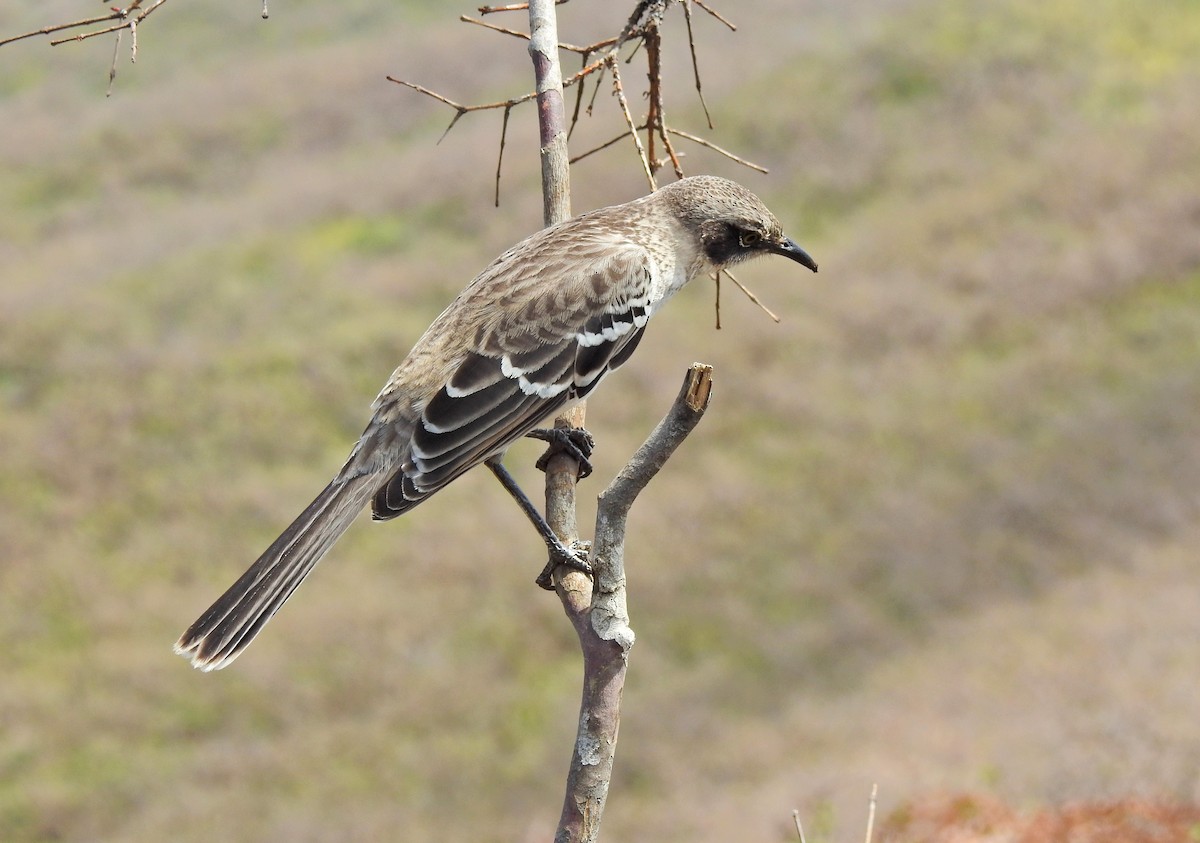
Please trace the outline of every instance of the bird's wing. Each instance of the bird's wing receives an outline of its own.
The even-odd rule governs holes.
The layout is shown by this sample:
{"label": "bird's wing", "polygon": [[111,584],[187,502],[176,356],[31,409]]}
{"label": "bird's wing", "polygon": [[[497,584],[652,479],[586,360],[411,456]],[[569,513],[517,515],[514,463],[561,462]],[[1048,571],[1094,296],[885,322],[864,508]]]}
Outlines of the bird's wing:
{"label": "bird's wing", "polygon": [[[424,405],[412,429],[408,460],[375,497],[372,510],[377,520],[401,514],[472,467],[503,450],[551,414],[587,395],[607,373],[621,365],[635,349],[650,314],[654,261],[646,250],[633,244],[608,242],[576,253],[569,262],[514,261],[469,290],[476,305],[488,311],[472,328],[468,351],[447,380]],[[513,277],[521,267],[538,266],[541,275]]]}

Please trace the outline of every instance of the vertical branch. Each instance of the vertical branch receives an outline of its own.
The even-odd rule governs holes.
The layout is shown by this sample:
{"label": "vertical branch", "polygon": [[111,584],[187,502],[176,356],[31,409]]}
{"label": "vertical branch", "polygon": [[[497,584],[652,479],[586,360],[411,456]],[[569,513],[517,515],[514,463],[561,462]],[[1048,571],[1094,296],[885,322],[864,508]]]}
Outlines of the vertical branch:
{"label": "vertical branch", "polygon": [[532,0],[529,4],[530,42],[528,49],[534,66],[539,120],[544,209],[544,224],[548,226],[564,221],[571,216],[566,121],[561,72],[558,54],[557,23],[553,0]]}
{"label": "vertical branch", "polygon": [[661,100],[656,96],[659,82],[658,68],[659,64],[660,35],[656,23],[652,20],[647,24],[643,40],[647,52],[648,80],[649,87],[648,108],[646,121],[647,143],[647,155],[652,171],[657,172],[659,165],[655,149],[655,128],[663,119],[657,108]]}
{"label": "vertical branch", "polygon": [[656,134],[661,138],[665,152],[672,164],[676,177],[682,179],[684,175],[680,162],[667,133],[665,111],[662,92],[661,53],[661,36],[657,24],[652,22],[647,28],[644,40],[646,45],[649,83],[649,107],[646,128],[651,166],[657,171],[663,162],[656,159],[653,150],[653,141]]}
{"label": "vertical branch", "polygon": [[[528,7],[530,23],[530,43],[528,49],[533,63],[536,81],[543,191],[544,224],[550,226],[570,218],[569,167],[567,149],[567,125],[558,48],[557,24],[554,0],[531,0]],[[575,487],[579,466],[568,454],[558,454],[547,462],[546,469],[547,521],[562,541],[569,546],[578,539],[575,515]],[[555,427],[583,427],[585,408],[582,404],[555,419]],[[587,609],[585,600],[579,611]]]}
{"label": "vertical branch", "polygon": [[[597,567],[596,596],[591,578],[560,566],[552,578],[567,616],[576,630],[583,656],[584,672],[577,736],[568,773],[562,810],[554,839],[558,843],[596,840],[607,797],[619,725],[620,705],[627,663],[625,654],[633,639],[624,614],[625,594],[623,573],[616,584],[604,574],[609,566]],[[570,216],[566,110],[563,101],[554,0],[529,0],[531,42],[529,49],[536,75],[541,151],[545,224],[552,225]],[[578,540],[574,491],[580,465],[570,455],[557,454],[546,465],[547,521],[565,544],[572,545]],[[555,420],[555,427],[583,427],[584,409],[582,404]]]}

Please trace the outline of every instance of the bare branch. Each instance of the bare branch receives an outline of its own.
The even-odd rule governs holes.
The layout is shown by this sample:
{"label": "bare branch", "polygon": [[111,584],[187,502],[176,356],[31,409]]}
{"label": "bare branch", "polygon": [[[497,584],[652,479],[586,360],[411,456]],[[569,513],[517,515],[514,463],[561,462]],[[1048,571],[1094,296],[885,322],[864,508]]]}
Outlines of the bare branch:
{"label": "bare branch", "polygon": [[[577,89],[575,98],[575,102],[567,132],[567,137],[569,141],[578,122],[584,94],[584,85],[580,84]],[[582,55],[582,63],[586,66],[589,54]]]}
{"label": "bare branch", "polygon": [[691,0],[698,6],[726,26],[733,32],[737,32],[737,27],[723,16],[701,0]]}
{"label": "bare branch", "polygon": [[661,102],[660,84],[661,80],[661,68],[659,50],[661,41],[660,34],[656,26],[649,26],[641,41],[647,51],[647,60],[649,89],[647,93],[648,105],[646,121],[646,139],[647,155],[652,171],[656,172],[660,165],[654,146],[656,130],[661,131],[662,117],[658,107]]}
{"label": "bare branch", "polygon": [[629,131],[635,145],[651,190],[656,190],[657,186],[650,163],[638,135],[638,129],[634,122],[621,84],[620,77],[615,58],[609,58],[609,69],[613,76],[613,82],[614,92],[617,97]]}
{"label": "bare branch", "polygon": [[[482,104],[468,105],[459,103],[422,85],[388,75],[387,80],[409,88],[439,101],[451,107],[457,112],[437,142],[441,142],[462,116],[468,113],[479,111],[501,109],[509,110],[519,104],[536,99],[538,95],[536,91],[511,99]],[[606,61],[602,59],[588,65],[562,83],[564,88],[579,82],[587,76],[601,69]]]}
{"label": "bare branch", "polygon": [[746,167],[765,174],[769,172],[767,168],[742,158],[707,140],[683,131],[670,127],[666,127],[666,131],[710,149]]}
{"label": "bare branch", "polygon": [[127,21],[122,23],[102,29],[78,34],[65,38],[50,41],[51,46],[56,46],[70,42],[82,41],[97,36],[119,31],[129,27]]}
{"label": "bare branch", "polygon": [[568,796],[555,840],[595,841],[608,792],[619,725],[619,705],[629,650],[636,640],[628,619],[624,565],[624,545],[628,515],[636,498],[703,417],[711,394],[711,366],[695,363],[688,370],[679,393],[668,413],[598,499],[594,544],[589,558],[595,570],[595,586],[576,571],[557,581],[568,614],[579,636],[585,663],[585,683],[577,738],[568,778]]}
{"label": "bare branch", "polygon": [[500,187],[501,171],[507,131],[510,113],[511,114],[512,106],[507,106],[504,110],[501,135],[500,139],[495,182],[495,207],[499,207],[500,203]]}
{"label": "bare branch", "polygon": [[690,0],[684,0],[682,5],[686,22],[688,37],[688,41],[696,90],[706,118],[707,125],[710,130],[715,128],[705,100],[703,95],[696,51],[692,25],[692,20]]}
{"label": "bare branch", "polygon": [[535,98],[537,93],[531,93],[518,98],[490,103],[473,105],[465,105],[454,101],[445,96],[418,84],[390,76],[384,77],[389,81],[396,83],[417,91],[441,102],[449,106],[453,109],[463,114],[476,111],[509,107]]}
{"label": "bare branch", "polygon": [[[482,15],[500,12],[527,10],[529,7],[529,2],[524,3],[519,3],[502,6],[488,6],[478,7],[477,11]],[[560,5],[565,4],[569,0],[555,0],[555,5]]]}
{"label": "bare branch", "polygon": [[[626,131],[588,151],[581,154],[570,159],[571,164],[588,157],[593,154],[608,148],[621,141],[628,135],[628,131]],[[646,128],[645,123],[641,126],[636,127],[636,131],[640,131]]]}
{"label": "bare branch", "polygon": [[681,389],[668,413],[598,499],[597,529],[592,557],[597,564],[597,577],[602,591],[607,584],[604,579],[605,575],[623,577],[623,567],[614,571],[614,563],[624,557],[611,558],[613,548],[623,544],[626,517],[635,499],[699,422],[707,408],[711,393],[713,367],[707,364],[693,363],[686,373]]}
{"label": "bare branch", "polygon": [[63,24],[53,25],[0,40],[0,46],[21,40],[73,28],[91,25],[120,18],[120,12],[115,12],[110,14]]}
{"label": "bare branch", "polygon": [[554,3],[543,0],[531,0],[529,8],[530,42],[528,51],[534,67],[539,124],[540,150],[544,207],[544,224],[551,225],[562,222],[571,217],[566,117],[563,94],[564,86],[558,52],[557,20]]}
{"label": "bare branch", "polygon": [[117,72],[117,64],[119,53],[121,38],[121,34],[118,30],[115,41],[113,55],[109,73],[109,80],[108,87],[106,91],[106,96],[111,96]]}
{"label": "bare branch", "polygon": [[799,810],[794,809],[792,813],[795,826],[799,839],[799,843],[806,843],[805,837],[801,823]]}
{"label": "bare branch", "polygon": [[530,37],[528,33],[523,32],[492,24],[463,14],[459,19],[462,22],[477,25],[487,29],[523,39],[527,41]]}
{"label": "bare branch", "polygon": [[[556,42],[557,49],[579,53],[583,59],[583,67],[561,83],[564,89],[596,74],[596,85],[585,111],[589,116],[593,114],[595,101],[605,70],[612,70],[614,92],[629,134],[633,139],[650,187],[656,190],[655,172],[669,159],[676,177],[683,178],[682,155],[676,151],[671,136],[681,137],[711,149],[741,165],[765,173],[766,168],[742,158],[707,140],[668,125],[666,120],[662,76],[660,23],[667,8],[681,0],[639,0],[619,35],[585,46]],[[634,41],[634,49],[624,60],[629,63],[642,46],[646,47],[649,83],[647,116],[643,122],[635,121],[621,80],[617,63],[622,47]],[[516,105],[536,98],[535,93],[489,103],[470,105],[462,104],[416,83],[388,76],[389,80],[431,97],[454,109],[455,113],[442,135],[443,139],[464,115],[474,111],[502,109],[509,113]],[[691,16],[690,0],[683,0],[682,5],[687,25],[694,82],[709,128],[713,125],[702,91]],[[512,37],[528,40],[530,36],[523,32],[463,15],[460,20]],[[583,85],[577,92],[566,135],[570,137],[578,123],[583,106]],[[529,9],[529,2],[479,8],[481,14]],[[735,31],[734,26],[701,0],[693,0],[702,8]],[[616,143],[615,139],[569,160],[573,163]],[[661,161],[655,150],[656,137],[662,141],[666,159]],[[645,147],[639,136],[641,130],[647,132]],[[498,161],[496,196],[499,196],[499,165]]]}
{"label": "bare branch", "polygon": [[715,329],[720,331],[722,327],[720,316],[721,288],[721,273],[717,272],[712,275],[715,285]]}
{"label": "bare branch", "polygon": [[[524,32],[507,28],[474,18],[464,14],[458,19],[462,22],[472,24],[497,32],[529,41],[530,35]],[[582,46],[561,42],[557,43],[559,49],[580,54],[586,56],[612,45],[616,42],[616,38],[608,38],[587,46]]]}
{"label": "bare branch", "polygon": [[653,143],[654,133],[658,134],[662,141],[677,178],[684,178],[684,173],[678,157],[665,130],[665,108],[662,95],[661,40],[659,28],[655,25],[648,28],[642,42],[646,44],[650,86],[649,93],[650,107],[647,119],[647,128],[649,155],[656,169],[662,163],[656,160],[653,151]]}
{"label": "bare branch", "polygon": [[602,83],[605,70],[607,66],[605,65],[597,75],[596,84],[593,90],[592,97],[587,108],[587,113],[590,117],[593,113],[596,98],[600,89]]}
{"label": "bare branch", "polygon": [[[781,322],[780,317],[762,303],[753,292],[739,281],[732,273],[724,269],[717,274],[724,273],[748,298],[773,320],[777,323]],[[719,289],[719,279],[718,281],[718,291]]]}
{"label": "bare branch", "polygon": [[865,843],[872,843],[875,816],[876,812],[878,787],[877,783],[873,783],[869,802],[869,806],[865,839]]}
{"label": "bare branch", "polygon": [[[112,15],[96,19],[91,22],[98,22],[106,20],[119,20],[123,22],[113,26],[51,41],[51,46],[57,46],[65,43],[84,40],[123,29],[131,29],[141,22],[163,4],[167,0],[158,0],[145,10],[140,8],[142,0],[136,0],[124,9],[115,9]],[[85,25],[89,22],[78,22],[55,29],[72,28],[78,26]],[[132,14],[136,10],[136,15]]]}

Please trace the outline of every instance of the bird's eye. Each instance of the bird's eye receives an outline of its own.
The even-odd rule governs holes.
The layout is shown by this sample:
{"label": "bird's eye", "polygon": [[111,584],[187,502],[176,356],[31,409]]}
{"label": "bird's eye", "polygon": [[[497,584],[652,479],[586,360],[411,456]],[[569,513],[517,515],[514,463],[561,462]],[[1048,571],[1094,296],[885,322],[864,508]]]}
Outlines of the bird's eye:
{"label": "bird's eye", "polygon": [[744,248],[756,246],[762,239],[762,235],[757,232],[748,230],[740,232],[739,239],[740,245]]}

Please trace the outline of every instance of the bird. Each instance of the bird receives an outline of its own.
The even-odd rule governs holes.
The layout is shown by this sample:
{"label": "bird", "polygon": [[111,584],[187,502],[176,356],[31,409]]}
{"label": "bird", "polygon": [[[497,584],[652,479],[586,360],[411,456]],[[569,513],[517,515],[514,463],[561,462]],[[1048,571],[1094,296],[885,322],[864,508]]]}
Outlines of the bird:
{"label": "bird", "polygon": [[[765,254],[781,255],[817,272],[815,259],[784,233],[780,222],[748,188],[718,176],[694,176],[676,181],[633,201],[588,212],[532,234],[497,257],[436,318],[397,367],[373,403],[369,423],[336,476],[230,588],[183,633],[173,649],[204,672],[222,668],[238,657],[369,503],[375,520],[387,520],[405,513],[477,465],[485,464],[519,503],[546,543],[551,558],[539,584],[558,563],[590,572],[586,558],[560,541],[500,462],[508,446],[527,435],[550,436],[536,425],[589,395],[604,378],[627,361],[642,338],[650,318],[691,280]],[[574,455],[588,471],[590,436],[556,437],[553,445]]]}

